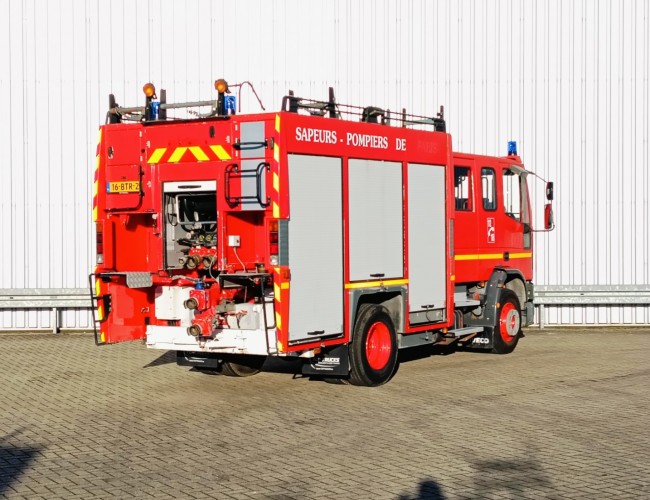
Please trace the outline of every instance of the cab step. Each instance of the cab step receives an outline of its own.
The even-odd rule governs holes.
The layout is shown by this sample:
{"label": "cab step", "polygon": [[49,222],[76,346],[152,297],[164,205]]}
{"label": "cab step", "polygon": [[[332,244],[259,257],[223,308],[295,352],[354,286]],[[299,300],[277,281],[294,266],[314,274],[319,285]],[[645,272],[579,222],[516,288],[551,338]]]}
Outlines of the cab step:
{"label": "cab step", "polygon": [[473,326],[471,327],[466,327],[450,330],[448,331],[447,335],[452,335],[456,338],[462,337],[471,334],[481,333],[485,328],[481,326]]}

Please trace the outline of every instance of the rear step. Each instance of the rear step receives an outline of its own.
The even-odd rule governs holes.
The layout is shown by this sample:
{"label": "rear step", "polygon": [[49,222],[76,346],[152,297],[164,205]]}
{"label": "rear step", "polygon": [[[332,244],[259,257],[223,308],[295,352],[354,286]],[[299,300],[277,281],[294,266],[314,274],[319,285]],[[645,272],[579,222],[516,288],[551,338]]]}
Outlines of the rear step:
{"label": "rear step", "polygon": [[470,334],[481,333],[485,328],[481,326],[473,326],[471,327],[466,327],[457,329],[449,330],[447,335],[452,335],[455,337],[462,337]]}

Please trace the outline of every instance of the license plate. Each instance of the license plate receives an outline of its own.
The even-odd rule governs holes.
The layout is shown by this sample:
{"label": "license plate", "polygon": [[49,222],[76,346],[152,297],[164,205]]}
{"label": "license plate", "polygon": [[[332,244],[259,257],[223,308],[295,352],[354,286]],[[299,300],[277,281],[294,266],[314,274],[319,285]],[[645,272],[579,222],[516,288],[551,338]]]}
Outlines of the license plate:
{"label": "license plate", "polygon": [[116,181],[114,182],[107,182],[107,193],[140,193],[140,181]]}

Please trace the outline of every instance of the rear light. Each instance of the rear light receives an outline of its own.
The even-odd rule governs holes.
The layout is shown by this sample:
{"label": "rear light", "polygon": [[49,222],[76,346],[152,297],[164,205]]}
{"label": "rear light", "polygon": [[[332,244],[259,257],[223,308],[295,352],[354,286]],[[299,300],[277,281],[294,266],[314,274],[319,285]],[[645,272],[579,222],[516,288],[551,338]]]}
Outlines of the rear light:
{"label": "rear light", "polygon": [[275,266],[279,265],[278,250],[278,220],[270,220],[268,225],[269,229],[269,262],[271,266]]}
{"label": "rear light", "polygon": [[103,226],[103,222],[96,222],[96,264],[100,265],[104,264],[104,241]]}

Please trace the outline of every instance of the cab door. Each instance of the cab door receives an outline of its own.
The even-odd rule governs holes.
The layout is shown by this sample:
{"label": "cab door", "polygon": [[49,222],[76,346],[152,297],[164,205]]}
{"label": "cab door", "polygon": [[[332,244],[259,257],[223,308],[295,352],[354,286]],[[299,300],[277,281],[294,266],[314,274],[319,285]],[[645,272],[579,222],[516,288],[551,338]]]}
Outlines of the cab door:
{"label": "cab door", "polygon": [[503,163],[501,167],[501,185],[500,208],[503,212],[501,237],[499,243],[504,255],[504,262],[511,267],[521,269],[527,276],[532,270],[532,237],[530,211],[530,203],[528,193],[525,170],[519,166]]}
{"label": "cab door", "polygon": [[478,261],[476,257],[478,252],[478,224],[477,185],[475,160],[468,157],[454,156],[454,173],[455,215],[453,241],[455,262],[456,282],[463,282],[473,279],[477,271]]}

